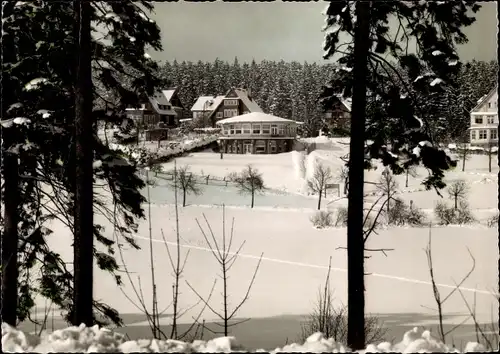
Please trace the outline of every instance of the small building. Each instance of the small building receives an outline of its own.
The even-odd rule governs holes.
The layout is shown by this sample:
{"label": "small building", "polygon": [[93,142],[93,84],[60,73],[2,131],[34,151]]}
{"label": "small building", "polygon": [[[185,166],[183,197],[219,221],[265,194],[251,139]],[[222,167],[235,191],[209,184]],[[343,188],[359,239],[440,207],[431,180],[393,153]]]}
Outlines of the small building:
{"label": "small building", "polygon": [[137,124],[141,124],[145,127],[156,127],[160,122],[165,124],[168,128],[177,127],[177,114],[173,107],[163,93],[157,92],[145,102],[141,104],[141,108],[126,108],[126,116]]}
{"label": "small building", "polygon": [[260,112],[253,112],[220,120],[216,123],[221,129],[222,136],[219,139],[219,144],[223,153],[245,154],[272,154],[292,151],[297,133],[297,128],[298,122],[291,120],[278,117]]}
{"label": "small building", "polygon": [[472,146],[477,146],[486,147],[498,144],[498,126],[499,122],[498,113],[498,84],[496,84],[494,88],[486,95],[479,100],[477,105],[471,110],[470,117],[470,142]]}
{"label": "small building", "polygon": [[238,88],[231,88],[222,99],[214,104],[214,107],[208,116],[208,120],[214,128],[218,120],[255,112],[263,113],[263,111],[253,98],[249,90]]}
{"label": "small building", "polygon": [[162,93],[172,106],[177,115],[176,117],[177,121],[179,121],[184,118],[184,114],[185,108],[180,99],[178,95],[178,89],[177,87],[173,87],[166,90],[162,90]]}
{"label": "small building", "polygon": [[198,97],[198,98],[194,104],[191,109],[192,115],[193,120],[198,120],[204,117],[205,125],[208,125],[208,117],[216,107],[217,107],[224,97],[223,94],[219,96],[202,96]]}
{"label": "small building", "polygon": [[352,102],[350,98],[345,99],[341,97],[335,97],[332,104],[327,110],[326,109],[324,118],[326,127],[329,129],[331,134],[338,135],[348,135],[350,131],[351,115],[351,110]]}

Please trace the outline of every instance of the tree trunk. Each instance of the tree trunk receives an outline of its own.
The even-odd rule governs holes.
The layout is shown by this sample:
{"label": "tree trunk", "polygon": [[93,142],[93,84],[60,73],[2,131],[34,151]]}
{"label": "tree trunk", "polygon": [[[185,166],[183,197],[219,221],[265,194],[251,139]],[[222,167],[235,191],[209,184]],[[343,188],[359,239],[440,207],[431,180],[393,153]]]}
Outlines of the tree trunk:
{"label": "tree trunk", "polygon": [[348,270],[348,322],[347,345],[354,350],[364,349],[365,344],[365,335],[364,330],[365,324],[364,311],[365,307],[364,288],[364,242],[363,233],[364,157],[365,122],[366,98],[367,59],[369,51],[369,23],[371,2],[360,2],[355,3],[357,20],[354,35],[354,59],[353,78],[354,84],[353,88],[349,164],[349,182],[347,240]]}
{"label": "tree trunk", "polygon": [[320,189],[319,194],[317,209],[320,210],[322,197],[322,192]]}
{"label": "tree trunk", "polygon": [[93,170],[92,166],[93,158],[92,109],[91,53],[90,44],[91,37],[90,16],[90,2],[84,1],[73,2],[76,36],[76,78],[74,90],[75,100],[75,149],[76,153],[75,174],[74,242],[74,311],[72,321],[74,326],[83,323],[88,326],[93,325],[93,184]]}
{"label": "tree trunk", "polygon": [[405,187],[408,188],[409,176],[409,169],[407,169],[406,172],[406,178]]}
{"label": "tree trunk", "polygon": [[183,192],[183,207],[187,206],[186,205],[186,190],[184,187]]}
{"label": "tree trunk", "polygon": [[467,153],[465,149],[465,146],[464,149],[462,153],[463,154],[462,157],[462,172],[466,171],[465,170],[465,165]]}
{"label": "tree trunk", "polygon": [[255,207],[254,206],[254,197],[255,193],[253,189],[251,192],[251,208]]}
{"label": "tree trunk", "polygon": [[17,315],[18,289],[18,266],[17,262],[18,228],[19,190],[18,156],[7,152],[3,157],[4,169],[4,182],[5,194],[3,195],[4,205],[4,233],[1,238],[2,277],[1,304],[1,310],[2,320],[12,326],[16,326]]}
{"label": "tree trunk", "polygon": [[458,195],[455,195],[454,198],[454,207],[456,211],[458,208]]}
{"label": "tree trunk", "polygon": [[488,156],[489,160],[488,167],[489,172],[491,173],[492,169],[492,144],[489,144],[488,152]]}

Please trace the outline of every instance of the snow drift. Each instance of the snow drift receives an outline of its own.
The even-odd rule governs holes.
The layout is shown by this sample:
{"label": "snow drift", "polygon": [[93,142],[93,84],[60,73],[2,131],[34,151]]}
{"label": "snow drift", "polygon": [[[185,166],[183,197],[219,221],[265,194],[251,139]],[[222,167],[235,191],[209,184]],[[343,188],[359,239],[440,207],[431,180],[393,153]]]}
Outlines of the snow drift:
{"label": "snow drift", "polygon": [[[2,346],[4,352],[36,352],[41,353],[64,352],[120,352],[124,353],[139,352],[226,352],[245,351],[237,342],[234,337],[221,337],[206,341],[198,340],[188,343],[176,340],[167,340],[145,339],[133,341],[127,341],[122,334],[115,333],[107,329],[94,326],[89,328],[84,325],[69,327],[61,330],[57,330],[49,334],[44,334],[40,337],[27,334],[2,322]],[[402,341],[394,345],[388,342],[377,344],[369,344],[363,352],[399,352],[403,353],[424,352],[460,352],[456,349],[449,347],[432,337],[429,331],[422,331],[415,327],[414,329],[405,333]],[[292,343],[281,348],[277,348],[270,353],[289,352],[349,352],[350,350],[340,343],[335,342],[332,338],[328,339],[318,332],[308,337],[303,344]],[[464,347],[465,352],[478,352],[485,351],[485,347],[478,343],[470,342]],[[268,352],[262,349],[254,352]]]}

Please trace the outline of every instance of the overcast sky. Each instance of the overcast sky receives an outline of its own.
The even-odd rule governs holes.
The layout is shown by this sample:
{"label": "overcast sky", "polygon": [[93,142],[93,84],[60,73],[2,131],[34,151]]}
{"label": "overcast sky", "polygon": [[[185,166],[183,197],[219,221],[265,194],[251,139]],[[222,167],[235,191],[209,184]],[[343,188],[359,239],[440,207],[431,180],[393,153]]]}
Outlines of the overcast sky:
{"label": "overcast sky", "polygon": [[[320,12],[325,8],[326,2],[272,2],[268,3],[250,2],[229,3],[220,1],[195,3],[181,1],[177,2],[155,2],[155,13],[152,17],[157,21],[162,33],[163,52],[151,53],[154,59],[162,61],[199,61],[212,61],[217,58],[232,62],[236,56],[240,62],[250,62],[253,58],[258,62],[265,59],[272,60],[323,62],[321,47],[324,35],[321,31],[324,19]],[[465,30],[470,42],[458,48],[462,61],[496,59],[497,51],[497,35],[496,2],[485,3],[476,15],[477,21]]]}

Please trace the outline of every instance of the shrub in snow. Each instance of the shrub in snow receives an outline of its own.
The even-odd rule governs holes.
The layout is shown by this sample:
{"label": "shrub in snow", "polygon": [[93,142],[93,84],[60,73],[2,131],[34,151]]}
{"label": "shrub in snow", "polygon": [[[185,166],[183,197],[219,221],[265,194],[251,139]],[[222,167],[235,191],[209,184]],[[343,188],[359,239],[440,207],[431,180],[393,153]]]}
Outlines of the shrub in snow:
{"label": "shrub in snow", "polygon": [[394,198],[391,202],[391,207],[389,210],[388,218],[389,224],[400,226],[408,225],[413,226],[423,226],[426,222],[426,218],[425,214],[421,209],[417,208],[412,205],[408,206],[402,199],[398,198]]}
{"label": "shrub in snow", "polygon": [[345,207],[339,207],[337,210],[334,225],[336,227],[346,227],[347,225],[348,217],[347,208]]}
{"label": "shrub in snow", "polygon": [[316,211],[310,219],[314,227],[319,228],[319,229],[324,228],[331,227],[333,224],[333,213],[330,211]]}
{"label": "shrub in snow", "polygon": [[488,228],[489,227],[497,227],[499,223],[499,219],[500,215],[498,212],[496,215],[490,217],[487,221]]}
{"label": "shrub in snow", "polygon": [[434,209],[434,213],[440,225],[462,225],[474,223],[475,219],[466,201],[461,201],[456,209],[453,207],[448,206],[445,202],[439,201]]}
{"label": "shrub in snow", "polygon": [[[2,322],[2,346],[4,352],[35,352],[42,353],[65,352],[120,352],[124,353],[143,352],[182,352],[186,353],[197,352],[233,352],[243,350],[234,337],[220,337],[208,341],[196,340],[191,343],[174,340],[143,339],[134,341],[126,341],[123,335],[95,326],[89,328],[84,325],[57,330],[50,334],[44,334],[40,337],[26,334]],[[403,353],[426,352],[459,352],[458,350],[451,348],[433,338],[429,331],[420,331],[417,327],[405,333],[402,341],[394,345],[388,342],[383,342],[379,344],[369,344],[364,352],[398,352]],[[271,353],[288,352],[349,352],[348,348],[331,338],[327,338],[321,333],[312,333],[303,344],[289,344],[271,351]],[[469,342],[465,347],[465,352],[484,352],[487,348],[476,342]],[[268,352],[261,349],[254,352]]]}

